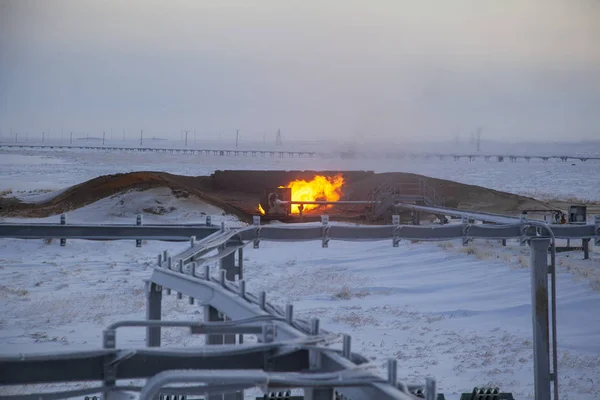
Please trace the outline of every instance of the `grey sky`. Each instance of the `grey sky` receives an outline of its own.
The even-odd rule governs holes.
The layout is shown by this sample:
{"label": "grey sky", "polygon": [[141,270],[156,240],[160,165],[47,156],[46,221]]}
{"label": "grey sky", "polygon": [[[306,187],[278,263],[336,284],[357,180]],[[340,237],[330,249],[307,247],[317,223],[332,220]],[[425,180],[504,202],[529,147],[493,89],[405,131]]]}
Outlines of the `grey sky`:
{"label": "grey sky", "polygon": [[96,133],[111,129],[144,130],[151,135],[179,137],[180,128],[196,129],[199,137],[215,138],[219,131],[231,132],[238,128],[257,139],[280,128],[288,138],[389,138],[398,143],[408,138],[452,139],[458,131],[466,138],[479,125],[484,127],[484,137],[513,140],[600,139],[600,0],[565,1],[493,0],[384,1],[200,0],[66,0],[12,1],[0,0],[0,129],[35,132],[69,130]]}

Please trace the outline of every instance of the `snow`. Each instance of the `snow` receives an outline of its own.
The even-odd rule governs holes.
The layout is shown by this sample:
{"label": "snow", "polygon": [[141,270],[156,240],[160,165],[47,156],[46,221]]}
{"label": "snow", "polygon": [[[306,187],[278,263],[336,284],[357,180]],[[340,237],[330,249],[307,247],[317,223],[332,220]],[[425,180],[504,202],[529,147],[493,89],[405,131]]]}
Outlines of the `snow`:
{"label": "snow", "polygon": [[[451,400],[477,386],[492,384],[512,393],[519,399],[532,399],[531,298],[527,248],[510,241],[506,248],[493,241],[478,241],[464,248],[459,241],[436,243],[403,242],[395,249],[390,241],[374,243],[331,242],[326,250],[317,242],[287,243],[261,242],[260,249],[245,248],[244,274],[249,292],[267,291],[268,300],[280,305],[293,302],[297,316],[320,318],[323,329],[352,335],[352,350],[377,359],[383,373],[387,357],[398,358],[399,378],[420,381],[429,375],[437,377],[439,389]],[[101,242],[68,240],[66,247],[37,240],[1,239],[0,244],[0,354],[99,348],[103,327],[122,319],[144,319],[144,280],[149,277],[158,253],[166,250],[175,255],[189,244],[147,241],[138,249],[132,241]],[[582,252],[560,253],[557,258],[559,377],[562,399],[596,399],[595,383],[600,381],[600,284],[600,251],[593,247],[590,260],[582,260]],[[346,167],[340,160],[233,158],[76,152],[51,153],[63,161],[52,165],[36,157],[27,165],[11,166],[0,153],[0,190],[17,181],[23,190],[52,189],[59,190],[100,174],[148,169],[200,175],[224,168],[300,169]],[[592,164],[577,164],[582,175],[576,182],[577,170],[561,163],[472,163],[448,161],[441,163],[380,162],[381,169],[401,170],[420,166],[440,176],[455,174],[469,184],[488,176],[487,187],[554,191],[547,183],[555,179],[564,183],[561,193],[600,199],[600,183]],[[157,188],[142,192],[132,191],[101,200],[68,214],[69,222],[106,223],[134,223],[136,212],[144,212],[144,223],[203,223],[207,215],[235,226],[235,219],[195,198],[174,198],[167,188]],[[163,300],[164,319],[202,319],[202,308],[170,295]],[[203,343],[203,337],[193,337],[184,329],[164,329],[163,345],[189,346]],[[118,347],[143,347],[144,329],[130,328],[118,332]],[[31,388],[1,388],[0,394],[28,392]],[[169,211],[159,216],[143,210],[159,206]],[[56,216],[27,221],[59,221]],[[10,156],[34,153],[12,151]],[[367,168],[377,161],[364,161]]]}
{"label": "snow", "polygon": [[[226,222],[231,226],[240,224],[236,217],[224,214],[223,210],[206,203],[194,196],[176,198],[172,193],[171,189],[163,187],[140,191],[133,190],[108,197],[67,213],[69,223],[127,223],[134,224],[138,213],[143,214],[143,223],[152,224],[170,223],[174,224],[178,223],[187,224],[198,223],[205,224],[207,215],[211,215],[211,223],[220,225],[221,221]],[[43,218],[5,218],[3,222],[17,222],[21,221],[34,222],[59,222],[59,216],[51,216]],[[48,193],[48,197],[53,197],[59,193]]]}

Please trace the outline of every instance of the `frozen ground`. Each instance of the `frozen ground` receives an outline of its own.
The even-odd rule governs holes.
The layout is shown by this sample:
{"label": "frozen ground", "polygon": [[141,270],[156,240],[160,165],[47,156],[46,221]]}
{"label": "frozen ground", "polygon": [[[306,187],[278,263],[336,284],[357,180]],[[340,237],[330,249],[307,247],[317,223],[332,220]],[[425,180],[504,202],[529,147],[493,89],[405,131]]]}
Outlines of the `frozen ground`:
{"label": "frozen ground", "polygon": [[[447,398],[458,399],[458,394],[477,385],[494,384],[514,393],[517,399],[532,399],[532,361],[528,250],[511,242],[506,249],[493,242],[478,242],[464,249],[459,242],[432,244],[403,242],[395,249],[390,243],[333,243],[325,250],[316,242],[291,244],[263,243],[258,251],[247,247],[244,266],[248,292],[267,291],[269,299],[281,305],[291,301],[302,316],[320,316],[324,329],[352,334],[353,350],[375,358],[383,366],[387,357],[399,358],[399,377],[419,380],[428,374],[436,377]],[[101,330],[112,321],[144,318],[143,279],[148,277],[157,253],[165,249],[174,254],[187,246],[183,243],[148,242],[138,249],[132,241],[112,242],[68,241],[67,247],[36,240],[1,239],[0,244],[0,353],[98,348],[101,342]],[[559,379],[563,399],[600,399],[594,391],[600,379],[600,282],[600,254],[595,248],[590,261],[583,261],[581,253],[558,254]],[[120,155],[115,153],[56,153],[60,160],[34,158],[24,166],[11,163],[15,152],[0,154],[0,190],[15,182],[24,190],[60,189],[104,173],[149,169],[198,175],[225,168],[316,168],[314,160],[225,159],[217,157]],[[234,223],[227,215],[194,199],[173,199],[165,188],[143,192],[132,192],[96,202],[69,214],[69,222],[133,222],[138,211],[160,206],[169,212],[144,213],[147,222],[204,222],[205,214]],[[526,167],[526,163],[514,164],[481,163],[479,172],[472,163],[431,163],[431,175],[456,174],[468,166],[473,169],[459,177],[470,184],[480,175],[500,176],[499,181],[489,180],[490,185],[520,187],[525,175],[508,175],[514,166]],[[165,319],[202,319],[202,309],[170,296],[164,302]],[[202,338],[192,338],[183,330],[168,329],[163,334],[164,344],[186,346],[202,342]],[[119,332],[119,347],[142,347],[144,330],[130,329]],[[599,179],[590,164],[580,164],[588,183]],[[565,193],[580,195],[577,183],[565,178]],[[550,191],[541,177],[527,182],[533,188]],[[570,169],[556,162],[555,174],[569,174]],[[333,168],[335,160],[321,160],[325,168]],[[1,388],[8,393],[23,392],[23,388]],[[27,201],[40,201],[39,197],[30,197]]]}

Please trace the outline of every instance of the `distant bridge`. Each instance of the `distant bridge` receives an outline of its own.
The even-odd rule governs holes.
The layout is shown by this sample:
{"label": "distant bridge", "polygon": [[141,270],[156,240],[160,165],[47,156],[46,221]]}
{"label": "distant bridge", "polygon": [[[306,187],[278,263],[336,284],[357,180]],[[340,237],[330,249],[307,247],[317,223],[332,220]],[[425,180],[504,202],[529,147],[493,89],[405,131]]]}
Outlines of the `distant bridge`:
{"label": "distant bridge", "polygon": [[442,160],[449,159],[456,161],[467,158],[470,162],[478,159],[501,162],[507,161],[514,162],[521,160],[529,162],[533,159],[538,159],[545,162],[554,159],[564,162],[571,160],[577,160],[584,162],[589,160],[598,161],[600,157],[565,155],[516,155],[506,154],[502,155],[496,154],[456,154],[401,152],[387,152],[383,153],[375,152],[332,152],[300,151],[233,149],[208,149],[174,148],[134,147],[92,146],[50,145],[4,144],[0,144],[0,149],[62,150],[114,151],[119,152],[134,153],[138,152],[192,155],[233,156],[241,157],[300,158],[311,158],[320,157],[324,158],[339,157],[343,159],[370,158],[403,159],[438,159]]}

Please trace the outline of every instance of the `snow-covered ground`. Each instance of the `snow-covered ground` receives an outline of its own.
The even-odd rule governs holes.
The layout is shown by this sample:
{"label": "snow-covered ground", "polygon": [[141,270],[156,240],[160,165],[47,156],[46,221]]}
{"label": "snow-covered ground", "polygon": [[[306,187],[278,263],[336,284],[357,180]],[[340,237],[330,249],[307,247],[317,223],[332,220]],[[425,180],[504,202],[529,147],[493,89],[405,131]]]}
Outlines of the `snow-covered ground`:
{"label": "snow-covered ground", "polygon": [[[481,241],[463,249],[459,241],[435,244],[402,242],[398,249],[387,243],[352,243],[332,242],[327,250],[318,243],[261,243],[261,248],[245,250],[245,274],[248,292],[267,291],[269,299],[281,305],[292,302],[302,316],[318,316],[324,329],[352,334],[353,350],[374,358],[383,366],[387,357],[399,359],[399,377],[421,380],[428,374],[437,378],[440,390],[451,400],[476,386],[492,384],[514,393],[517,399],[532,399],[532,364],[530,290],[527,249],[511,242],[503,249],[498,243]],[[116,320],[144,318],[143,279],[148,278],[157,254],[165,249],[174,254],[186,248],[186,243],[147,242],[139,249],[132,241],[96,242],[69,240],[65,248],[54,241],[0,239],[0,354],[36,351],[87,349],[100,347],[102,328]],[[38,190],[28,201],[40,201],[39,190],[58,190],[101,174],[146,169],[200,175],[227,168],[287,169],[348,168],[339,160],[279,159],[237,159],[213,157],[70,152],[56,153],[46,160],[40,152],[0,153],[0,190],[11,188],[23,198],[28,194],[17,190]],[[600,282],[600,253],[594,248],[591,260],[581,260],[582,253],[563,253],[558,256],[558,309],[559,379],[563,399],[600,399],[594,390],[600,379]],[[455,179],[477,184],[488,175],[487,187],[527,187],[553,193],[553,186],[543,186],[553,176],[564,184],[565,195],[583,197],[580,185],[590,183],[590,198],[600,199],[600,178],[590,164],[539,163],[538,175],[530,173],[534,164],[447,162],[419,163],[431,176],[457,175]],[[234,219],[196,199],[173,198],[167,188],[112,196],[69,213],[69,222],[133,222],[140,209],[146,222],[204,222],[206,214],[234,225]],[[163,303],[165,319],[202,319],[202,309],[170,296]],[[183,329],[165,329],[163,335],[163,344],[185,346],[203,342],[201,337],[192,337]],[[143,347],[144,329],[127,329],[119,332],[119,347]],[[12,157],[34,154],[29,163],[13,164]],[[19,393],[30,389],[0,387],[0,393]],[[410,162],[396,167],[379,163],[388,170],[405,170]],[[580,179],[571,168],[582,168]]]}

